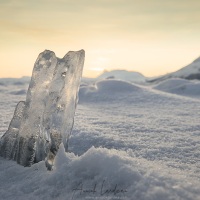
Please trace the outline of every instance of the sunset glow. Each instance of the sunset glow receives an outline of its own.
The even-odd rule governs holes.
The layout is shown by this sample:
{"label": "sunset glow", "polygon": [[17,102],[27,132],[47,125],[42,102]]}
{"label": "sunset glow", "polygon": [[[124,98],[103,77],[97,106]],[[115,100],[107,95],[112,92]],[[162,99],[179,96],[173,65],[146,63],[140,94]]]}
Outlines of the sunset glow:
{"label": "sunset glow", "polygon": [[62,57],[70,50],[75,50],[84,49],[86,52],[86,59],[84,69],[84,76],[93,77],[103,70],[123,69],[140,72],[146,76],[156,76],[177,70],[191,62],[200,55],[200,17],[199,13],[200,7],[200,1],[193,0],[189,1],[183,0],[168,1],[154,0],[150,1],[144,0],[128,0],[124,1],[120,0],[99,0],[95,1],[85,0],[81,1],[63,0],[42,0],[30,1],[0,0],[0,53],[1,57],[0,64],[0,77],[12,77],[31,76],[32,67],[39,53],[46,49],[53,50],[57,56]]}

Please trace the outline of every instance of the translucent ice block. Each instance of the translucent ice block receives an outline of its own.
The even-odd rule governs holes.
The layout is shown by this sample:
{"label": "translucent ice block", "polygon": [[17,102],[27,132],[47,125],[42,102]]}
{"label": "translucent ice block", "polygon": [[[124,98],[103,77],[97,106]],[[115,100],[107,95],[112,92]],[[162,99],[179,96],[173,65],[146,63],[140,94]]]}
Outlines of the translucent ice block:
{"label": "translucent ice block", "polygon": [[25,103],[21,101],[17,106],[13,118],[7,131],[0,140],[0,155],[6,158],[15,160],[20,164],[24,166],[29,166],[36,162],[43,160],[46,160],[47,168],[52,169],[54,158],[58,150],[60,143],[63,142],[66,152],[68,148],[68,141],[73,125],[76,106],[78,98],[78,91],[84,63],[85,54],[84,49],[76,52],[69,51],[62,59],[56,57],[54,52],[45,49],[38,57],[35,63]]}

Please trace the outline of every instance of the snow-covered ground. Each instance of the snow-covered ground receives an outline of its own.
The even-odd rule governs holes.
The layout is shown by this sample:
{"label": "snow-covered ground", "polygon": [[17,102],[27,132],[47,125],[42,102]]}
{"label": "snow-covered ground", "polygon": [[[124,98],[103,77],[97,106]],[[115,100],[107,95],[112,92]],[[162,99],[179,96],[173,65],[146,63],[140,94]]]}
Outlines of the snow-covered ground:
{"label": "snow-covered ground", "polygon": [[200,81],[198,80],[189,80],[177,78],[171,78],[173,79],[168,79],[159,83],[155,86],[152,88],[162,91],[179,95],[186,96],[194,98],[200,98]]}
{"label": "snow-covered ground", "polygon": [[[43,161],[29,168],[25,168],[11,161],[0,158],[0,199],[7,200],[14,199],[18,200],[29,199],[35,200],[50,199],[67,200],[74,199],[125,200],[173,200],[196,200],[200,199],[200,101],[198,92],[190,97],[190,92],[185,95],[169,91],[165,88],[176,88],[180,82],[172,80],[159,86],[141,86],[117,80],[104,80],[91,85],[83,84],[80,90],[79,103],[76,111],[75,122],[69,145],[70,153],[64,154],[62,145],[56,159],[55,168],[52,172],[47,171]],[[0,85],[0,135],[4,133],[11,119],[17,102],[25,98],[24,90],[29,86],[21,84]],[[189,83],[184,81],[180,85]],[[194,89],[192,85],[190,91]]]}

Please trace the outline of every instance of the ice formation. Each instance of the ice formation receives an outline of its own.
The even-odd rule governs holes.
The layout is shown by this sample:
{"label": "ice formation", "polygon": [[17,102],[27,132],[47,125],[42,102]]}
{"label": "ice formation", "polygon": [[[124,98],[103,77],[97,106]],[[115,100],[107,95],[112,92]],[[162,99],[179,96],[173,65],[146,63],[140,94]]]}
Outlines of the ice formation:
{"label": "ice formation", "polygon": [[20,164],[24,166],[30,166],[34,163],[38,162],[42,160],[46,160],[46,164],[49,169],[52,169],[54,158],[58,150],[60,143],[63,142],[66,152],[68,148],[68,141],[73,125],[74,119],[74,115],[78,98],[78,91],[84,63],[85,52],[82,50],[75,52],[70,51],[61,59],[56,57],[55,53],[46,49],[38,57],[35,63],[25,102],[19,102],[15,110],[13,118],[6,133],[2,137],[0,141],[0,155],[6,158],[15,160]]}

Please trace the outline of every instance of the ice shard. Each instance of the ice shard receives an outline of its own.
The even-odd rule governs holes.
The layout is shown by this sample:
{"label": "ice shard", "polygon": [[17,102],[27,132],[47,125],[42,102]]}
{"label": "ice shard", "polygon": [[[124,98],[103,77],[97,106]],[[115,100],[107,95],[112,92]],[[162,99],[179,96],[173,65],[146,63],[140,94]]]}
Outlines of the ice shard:
{"label": "ice shard", "polygon": [[38,162],[42,160],[46,160],[46,164],[49,169],[52,169],[54,158],[58,150],[60,144],[62,141],[67,152],[69,138],[73,125],[75,111],[78,99],[78,93],[84,62],[85,54],[84,50],[76,51],[77,52],[70,51],[61,59],[56,57],[55,53],[46,49],[38,57],[35,63],[25,102],[19,102],[15,110],[15,112],[8,129],[2,137],[0,141],[0,155],[6,158],[15,160],[20,164],[24,166],[30,166],[34,163]]}

